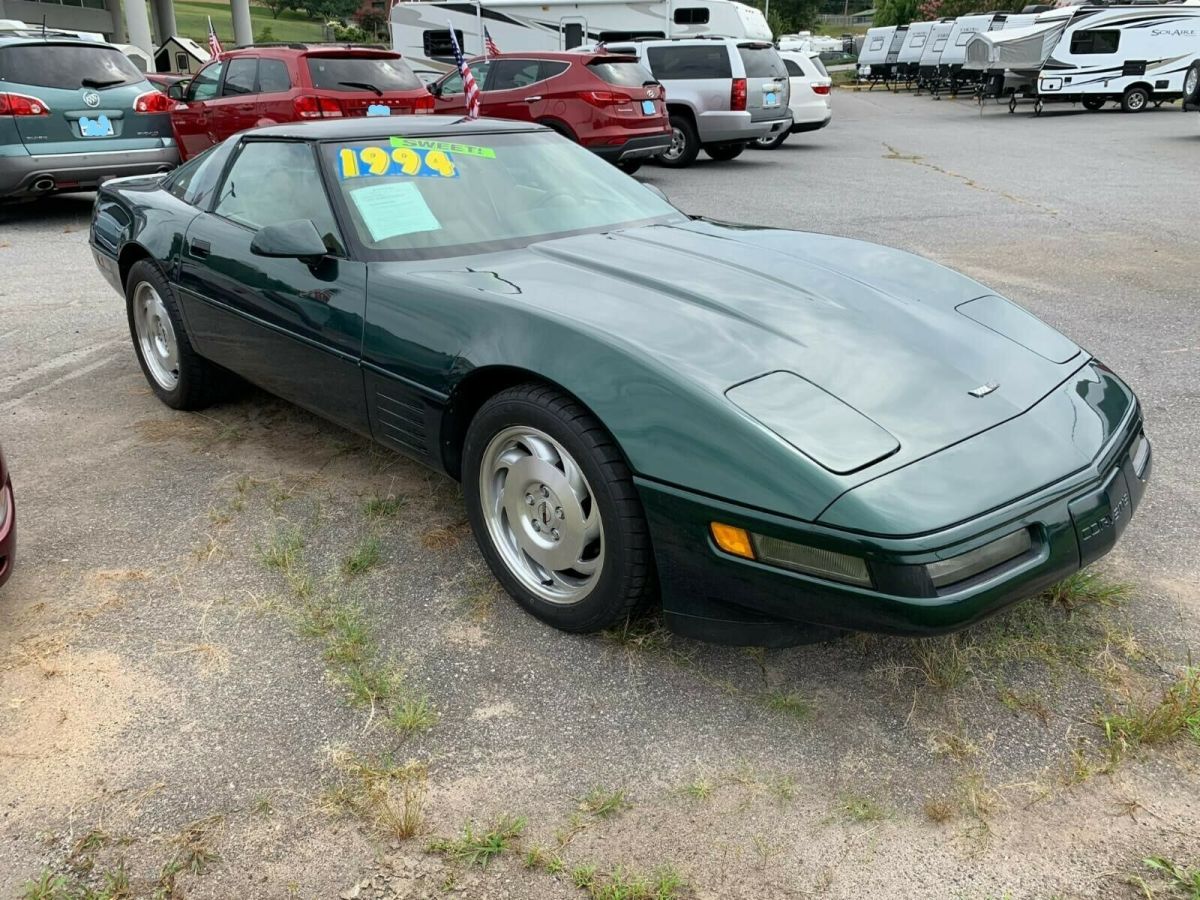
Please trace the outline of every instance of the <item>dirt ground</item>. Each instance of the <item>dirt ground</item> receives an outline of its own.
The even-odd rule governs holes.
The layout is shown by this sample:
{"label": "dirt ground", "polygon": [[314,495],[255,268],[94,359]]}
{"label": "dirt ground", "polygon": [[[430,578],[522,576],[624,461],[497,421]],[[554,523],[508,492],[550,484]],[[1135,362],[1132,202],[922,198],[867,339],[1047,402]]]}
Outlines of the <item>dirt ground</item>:
{"label": "dirt ground", "polygon": [[[1017,118],[926,98],[837,95],[834,126],[777,150],[679,172],[642,170],[686,211],[846,234],[903,246],[965,270],[1042,315],[1126,376],[1141,396],[1156,454],[1154,483],[1116,552],[1055,598],[1037,598],[958,636],[926,641],[859,636],[788,650],[714,647],[668,636],[652,618],[602,636],[567,636],[540,625],[499,592],[473,546],[456,484],[255,390],[201,414],[174,413],[150,395],[129,347],[122,302],[96,274],[86,247],[88,196],[0,211],[0,436],[16,483],[20,544],[16,574],[0,594],[0,896],[253,898],[901,898],[1189,897],[1184,869],[1200,867],[1200,682],[1190,675],[1200,622],[1200,565],[1197,561],[1200,318],[1192,218],[1198,117],[1148,112],[1136,126],[1118,115]],[[1106,182],[1078,161],[1104,142]],[[1178,879],[1143,862],[1155,856],[1178,866]]]}

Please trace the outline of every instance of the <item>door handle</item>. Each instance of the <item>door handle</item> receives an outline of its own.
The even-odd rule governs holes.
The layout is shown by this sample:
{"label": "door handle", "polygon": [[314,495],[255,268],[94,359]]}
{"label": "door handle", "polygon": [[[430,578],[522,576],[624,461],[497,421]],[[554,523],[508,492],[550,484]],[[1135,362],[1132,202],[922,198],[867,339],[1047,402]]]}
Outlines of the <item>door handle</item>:
{"label": "door handle", "polygon": [[212,247],[208,241],[197,239],[192,239],[189,243],[189,248],[191,255],[197,258],[205,258],[209,256]]}
{"label": "door handle", "polygon": [[533,96],[524,98],[524,102],[529,103],[540,101],[544,98],[539,95],[537,96]]}

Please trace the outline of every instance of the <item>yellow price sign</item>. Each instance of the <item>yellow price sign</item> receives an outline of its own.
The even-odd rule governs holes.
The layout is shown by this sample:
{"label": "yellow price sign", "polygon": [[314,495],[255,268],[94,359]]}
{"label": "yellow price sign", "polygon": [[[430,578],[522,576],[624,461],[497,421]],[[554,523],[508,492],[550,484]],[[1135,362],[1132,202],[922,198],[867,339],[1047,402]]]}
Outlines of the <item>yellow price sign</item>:
{"label": "yellow price sign", "polygon": [[449,152],[441,149],[430,149],[367,145],[341,148],[338,153],[338,173],[341,180],[369,177],[394,177],[398,176],[458,178],[458,170]]}

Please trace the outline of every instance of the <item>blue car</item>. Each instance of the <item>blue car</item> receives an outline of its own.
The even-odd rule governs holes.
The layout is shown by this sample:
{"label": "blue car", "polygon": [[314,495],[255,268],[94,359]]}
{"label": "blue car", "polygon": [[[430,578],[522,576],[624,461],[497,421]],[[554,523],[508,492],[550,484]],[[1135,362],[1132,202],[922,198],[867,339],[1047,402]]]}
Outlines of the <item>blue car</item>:
{"label": "blue car", "polygon": [[118,48],[71,34],[33,29],[0,31],[0,200],[30,198],[58,192],[91,190],[107,177],[165,172],[179,163],[169,115],[176,102],[157,90]]}

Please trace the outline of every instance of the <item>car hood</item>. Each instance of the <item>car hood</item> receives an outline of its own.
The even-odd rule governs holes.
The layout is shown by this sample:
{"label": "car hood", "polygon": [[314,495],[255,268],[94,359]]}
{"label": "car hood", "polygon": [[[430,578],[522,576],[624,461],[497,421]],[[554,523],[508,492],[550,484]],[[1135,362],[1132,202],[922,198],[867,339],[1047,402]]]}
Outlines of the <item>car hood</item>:
{"label": "car hood", "polygon": [[[409,276],[461,282],[461,286],[495,293],[587,329],[722,398],[730,388],[771,372],[793,373],[892,435],[900,446],[866,470],[871,477],[941,450],[1027,411],[1088,360],[1074,343],[975,281],[917,256],[869,243],[821,235],[727,225],[699,220],[680,225],[658,226],[545,241],[517,251],[474,257],[464,270],[461,259],[406,266]],[[746,417],[800,445],[805,422],[779,422],[790,413],[776,408],[769,426],[750,409]],[[806,405],[798,404],[793,418],[806,416]]]}

